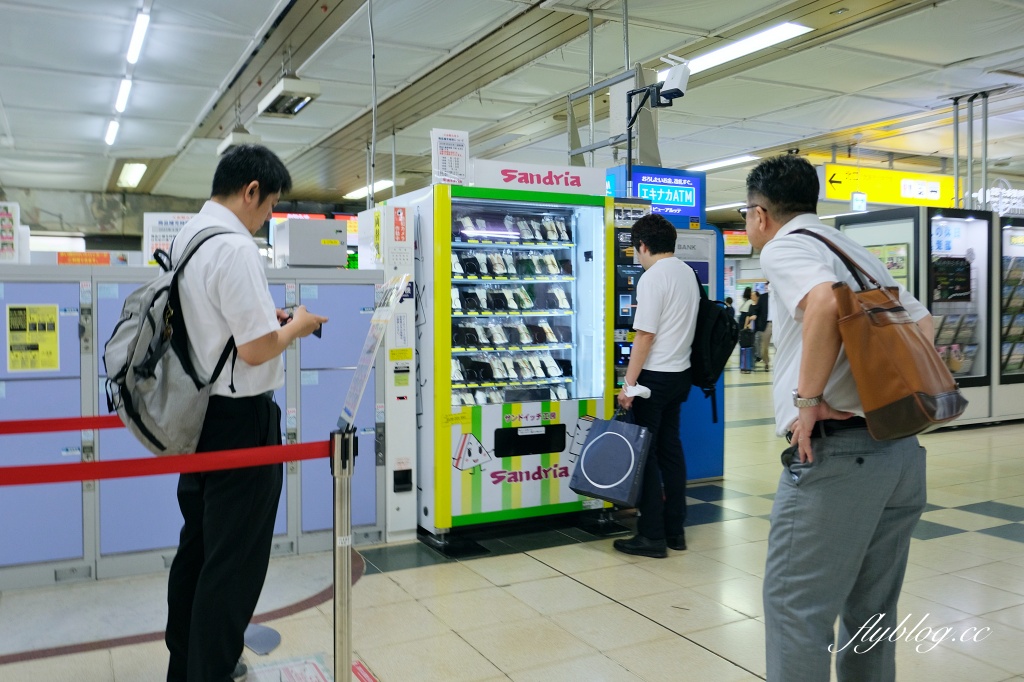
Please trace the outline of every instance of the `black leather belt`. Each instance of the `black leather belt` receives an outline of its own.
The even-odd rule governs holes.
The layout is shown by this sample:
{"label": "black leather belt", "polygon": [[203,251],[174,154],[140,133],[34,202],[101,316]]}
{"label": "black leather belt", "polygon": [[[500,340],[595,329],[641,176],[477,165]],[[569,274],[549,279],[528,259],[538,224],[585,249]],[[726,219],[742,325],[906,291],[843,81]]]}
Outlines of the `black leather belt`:
{"label": "black leather belt", "polygon": [[[842,420],[827,419],[816,422],[815,427],[810,435],[811,439],[831,436],[841,431],[853,429],[862,429],[867,427],[865,418],[857,416]],[[787,432],[786,437],[787,442],[791,442],[792,432]]]}

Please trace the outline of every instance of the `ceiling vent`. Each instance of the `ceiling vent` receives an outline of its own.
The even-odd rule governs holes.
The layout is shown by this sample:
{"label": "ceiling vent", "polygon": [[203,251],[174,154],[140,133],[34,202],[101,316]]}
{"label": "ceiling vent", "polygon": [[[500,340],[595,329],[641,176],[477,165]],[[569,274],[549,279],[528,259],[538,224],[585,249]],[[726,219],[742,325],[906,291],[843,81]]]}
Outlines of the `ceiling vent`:
{"label": "ceiling vent", "polygon": [[257,110],[258,115],[279,118],[293,118],[299,113],[312,101],[320,95],[320,85],[314,81],[301,80],[293,74],[285,74],[265,97],[260,100]]}

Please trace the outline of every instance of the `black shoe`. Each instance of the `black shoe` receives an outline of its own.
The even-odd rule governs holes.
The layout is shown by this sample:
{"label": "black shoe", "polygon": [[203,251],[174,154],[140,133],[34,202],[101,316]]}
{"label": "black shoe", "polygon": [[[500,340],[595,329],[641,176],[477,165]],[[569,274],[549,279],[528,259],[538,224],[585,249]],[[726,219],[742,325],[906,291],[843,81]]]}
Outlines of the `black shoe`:
{"label": "black shoe", "polygon": [[632,538],[615,540],[612,545],[616,550],[627,554],[657,558],[663,558],[667,557],[666,540],[652,540],[638,534]]}
{"label": "black shoe", "polygon": [[670,536],[666,538],[667,548],[679,551],[685,551],[687,548],[685,538],[685,534],[681,534],[677,536]]}
{"label": "black shoe", "polygon": [[232,682],[244,682],[248,676],[248,668],[244,660],[240,658],[235,667],[232,673]]}

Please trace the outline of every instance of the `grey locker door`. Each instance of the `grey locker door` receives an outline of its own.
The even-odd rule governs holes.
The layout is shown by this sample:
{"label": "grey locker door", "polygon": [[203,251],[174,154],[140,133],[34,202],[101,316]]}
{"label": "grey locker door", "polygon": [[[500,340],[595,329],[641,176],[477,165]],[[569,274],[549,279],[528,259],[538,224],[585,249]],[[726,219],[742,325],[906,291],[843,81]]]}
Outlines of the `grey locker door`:
{"label": "grey locker door", "polygon": [[[354,370],[304,370],[301,379],[301,418],[300,441],[313,442],[328,439],[331,431],[336,429],[338,416]],[[361,402],[356,421],[358,448],[358,454],[352,481],[351,517],[353,527],[377,524],[377,471],[375,451],[375,406],[374,373],[371,372],[368,386]],[[333,528],[333,481],[328,460],[325,458],[301,462],[301,532],[309,532]]]}
{"label": "grey locker door", "polygon": [[[287,496],[288,485],[283,484],[275,524],[274,535],[281,535],[287,534],[288,526],[287,509],[288,511]],[[285,368],[285,385],[275,390],[274,397],[275,401],[281,410],[281,419],[280,427],[283,440],[286,427],[287,399],[286,395],[287,377],[287,362]],[[271,284],[269,288],[275,307],[284,309],[285,305],[285,286],[281,284]]]}
{"label": "grey locker door", "polygon": [[[78,482],[0,487],[0,565],[4,566],[84,558],[82,483]],[[22,420],[75,417],[81,414],[81,385],[79,377],[8,381],[0,380],[0,414],[4,420]],[[0,436],[0,466],[37,465],[77,462],[81,460],[81,430],[63,432]]]}
{"label": "grey locker door", "polygon": [[374,299],[374,286],[370,284],[354,285],[350,284],[312,285],[302,284],[300,288],[300,302],[316,314],[327,316],[329,320],[323,327],[322,338],[310,336],[300,340],[300,369],[319,369],[355,367],[372,318]]}

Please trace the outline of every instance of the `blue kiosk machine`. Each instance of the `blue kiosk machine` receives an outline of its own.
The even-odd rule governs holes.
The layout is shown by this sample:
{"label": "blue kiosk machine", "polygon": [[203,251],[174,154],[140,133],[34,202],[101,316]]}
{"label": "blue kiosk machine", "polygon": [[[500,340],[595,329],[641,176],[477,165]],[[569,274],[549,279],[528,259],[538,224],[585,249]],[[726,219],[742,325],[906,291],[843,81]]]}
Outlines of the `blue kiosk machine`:
{"label": "blue kiosk machine", "polygon": [[[676,256],[688,263],[698,275],[711,299],[721,299],[724,285],[724,242],[720,232],[705,225],[705,173],[633,165],[632,184],[628,186],[625,165],[609,169],[607,177],[607,193],[616,198],[614,211],[616,248],[614,253],[616,314],[614,322],[614,360],[617,386],[621,386],[633,340],[632,326],[636,283],[643,271],[635,258],[630,241],[630,228],[637,218],[651,212],[661,214],[677,227]],[[680,426],[689,481],[720,479],[724,474],[724,381],[720,377],[715,394],[717,422],[712,419],[712,403],[699,388],[693,388],[688,399],[682,406]]]}

